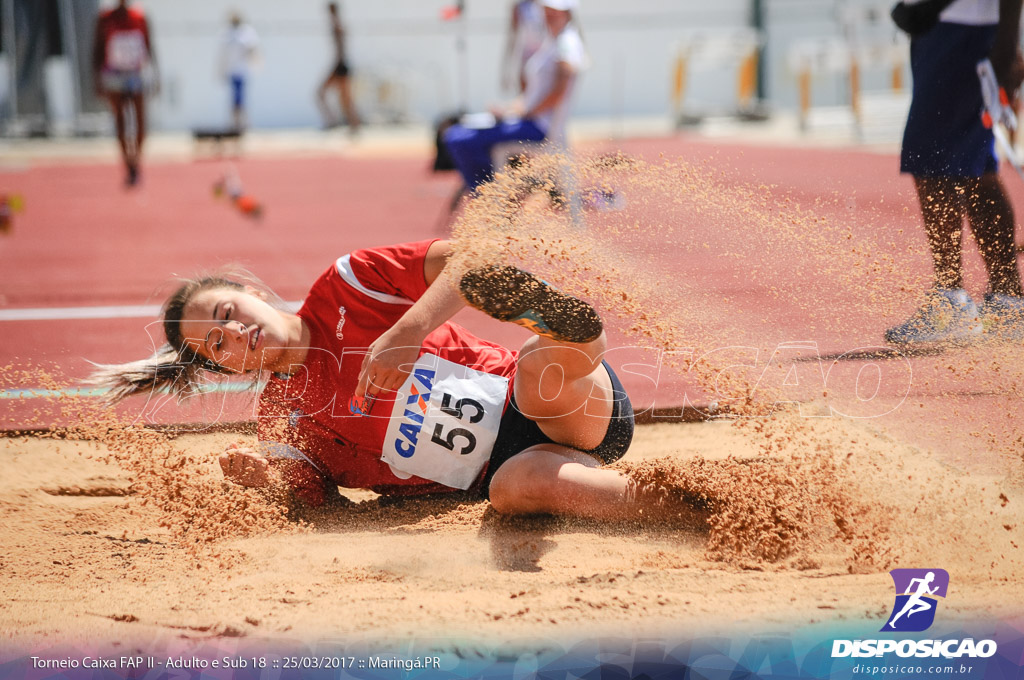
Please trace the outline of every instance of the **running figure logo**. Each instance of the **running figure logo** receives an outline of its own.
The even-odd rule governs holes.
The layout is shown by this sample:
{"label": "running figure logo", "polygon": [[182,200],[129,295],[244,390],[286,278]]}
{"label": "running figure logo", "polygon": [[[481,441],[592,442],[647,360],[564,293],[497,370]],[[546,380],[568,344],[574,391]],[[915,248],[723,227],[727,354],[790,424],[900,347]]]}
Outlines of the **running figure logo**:
{"label": "running figure logo", "polygon": [[895,569],[889,572],[893,579],[897,594],[891,616],[881,631],[917,632],[924,631],[933,624],[938,597],[946,597],[949,581],[949,573],[942,569]]}

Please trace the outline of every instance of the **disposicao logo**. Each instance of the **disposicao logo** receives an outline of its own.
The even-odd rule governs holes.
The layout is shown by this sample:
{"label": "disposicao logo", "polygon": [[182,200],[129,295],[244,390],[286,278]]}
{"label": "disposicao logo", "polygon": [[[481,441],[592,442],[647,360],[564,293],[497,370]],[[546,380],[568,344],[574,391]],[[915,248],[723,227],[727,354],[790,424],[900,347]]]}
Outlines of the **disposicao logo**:
{"label": "disposicao logo", "polygon": [[[946,598],[950,577],[946,570],[934,569],[895,569],[890,571],[896,590],[896,597],[892,612],[880,632],[920,632],[928,629],[934,622],[939,597]],[[998,649],[994,640],[959,639],[894,639],[834,640],[831,657],[881,657],[890,652],[900,657],[937,658],[985,658],[993,656]]]}
{"label": "disposicao logo", "polygon": [[903,632],[920,632],[926,630],[933,624],[938,603],[937,597],[946,598],[949,582],[949,573],[942,569],[895,569],[890,571],[896,590],[896,596],[891,615],[887,622],[880,630],[884,632],[894,631]]}

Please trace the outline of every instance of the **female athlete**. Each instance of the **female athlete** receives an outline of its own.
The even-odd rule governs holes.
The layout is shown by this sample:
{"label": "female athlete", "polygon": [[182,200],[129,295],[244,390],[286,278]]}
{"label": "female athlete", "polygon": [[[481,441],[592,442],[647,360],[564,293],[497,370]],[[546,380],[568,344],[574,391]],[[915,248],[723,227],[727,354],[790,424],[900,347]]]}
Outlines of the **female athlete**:
{"label": "female athlete", "polygon": [[[232,446],[219,458],[225,477],[241,485],[258,487],[283,482],[306,504],[321,505],[338,497],[338,487],[370,489],[385,495],[416,495],[463,490],[489,499],[497,511],[508,514],[555,514],[600,519],[622,519],[661,516],[674,505],[660,489],[640,487],[620,472],[603,467],[625,455],[634,431],[633,411],[623,387],[602,357],[607,343],[600,318],[590,304],[560,292],[529,273],[509,266],[479,268],[456,274],[447,263],[452,246],[444,239],[360,250],[342,256],[321,275],[296,314],[274,306],[264,290],[219,276],[187,281],[164,305],[163,322],[167,344],[149,360],[100,368],[94,379],[110,388],[113,399],[156,390],[189,391],[202,371],[226,374],[260,373],[268,377],[259,398],[257,447]],[[448,320],[468,303],[495,318],[526,326],[534,333],[517,352],[477,337]]]}

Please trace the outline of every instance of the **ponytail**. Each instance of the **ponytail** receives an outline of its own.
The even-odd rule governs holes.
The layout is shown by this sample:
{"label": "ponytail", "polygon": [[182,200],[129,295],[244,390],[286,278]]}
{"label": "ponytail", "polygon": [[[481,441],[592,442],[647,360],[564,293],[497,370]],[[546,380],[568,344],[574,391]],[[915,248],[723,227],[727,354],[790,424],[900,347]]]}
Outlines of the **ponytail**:
{"label": "ponytail", "polygon": [[142,393],[167,392],[181,399],[195,392],[199,382],[199,374],[203,369],[223,373],[223,369],[209,360],[197,356],[198,361],[193,362],[185,361],[181,353],[173,350],[170,345],[165,345],[149,358],[123,364],[93,364],[96,368],[87,382],[107,390],[106,399],[111,402],[117,402],[134,395]]}

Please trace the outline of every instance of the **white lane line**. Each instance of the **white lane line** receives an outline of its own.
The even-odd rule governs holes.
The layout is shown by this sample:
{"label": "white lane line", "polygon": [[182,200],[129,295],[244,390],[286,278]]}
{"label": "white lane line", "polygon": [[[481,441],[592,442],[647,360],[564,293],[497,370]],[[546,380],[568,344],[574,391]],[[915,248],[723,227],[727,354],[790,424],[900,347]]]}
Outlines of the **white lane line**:
{"label": "white lane line", "polygon": [[[33,388],[0,390],[0,400],[22,399],[57,398],[68,396],[94,398],[106,396],[107,390],[100,388],[80,388],[51,389],[43,388]],[[197,390],[201,393],[244,392],[253,389],[251,383],[242,383],[233,382],[202,386]]]}
{"label": "white lane line", "polygon": [[160,311],[160,305],[130,305],[126,306],[103,306],[81,307],[45,308],[0,309],[0,321],[70,320],[77,319],[98,319],[156,317]]}
{"label": "white lane line", "polygon": [[[148,318],[152,319],[158,317],[161,309],[161,305],[125,305],[121,306],[96,306],[10,309],[0,309],[0,322],[35,321],[54,321],[92,319],[136,318]],[[285,303],[289,311],[295,311],[301,306],[301,302],[292,301]]]}

